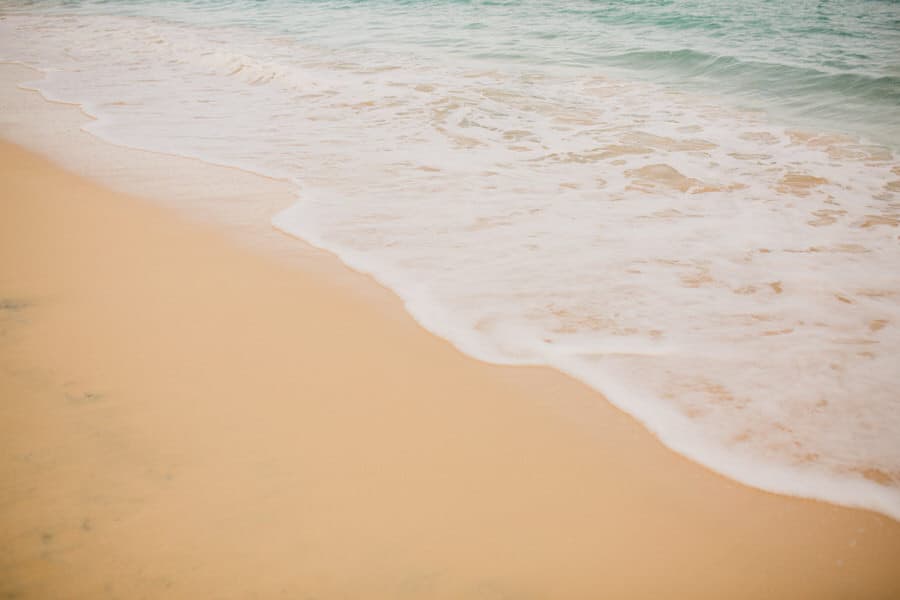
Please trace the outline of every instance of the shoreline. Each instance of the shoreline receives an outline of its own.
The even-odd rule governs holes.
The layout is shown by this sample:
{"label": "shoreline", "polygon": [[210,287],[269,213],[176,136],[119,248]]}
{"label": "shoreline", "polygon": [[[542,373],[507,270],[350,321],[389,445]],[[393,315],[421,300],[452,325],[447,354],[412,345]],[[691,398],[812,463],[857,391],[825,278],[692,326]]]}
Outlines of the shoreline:
{"label": "shoreline", "polygon": [[878,514],[754,490],[724,478],[662,446],[642,425],[584,386],[548,369],[491,366],[464,356],[411,320],[371,301],[373,292],[358,291],[365,276],[347,272],[352,287],[241,246],[206,224],[185,220],[177,211],[106,190],[20,149],[3,144],[4,204],[2,282],[2,390],[11,401],[3,409],[4,546],[14,549],[0,569],[10,593],[66,592],[71,597],[154,594],[170,597],[274,595],[282,588],[327,597],[358,593],[370,597],[465,597],[509,595],[683,597],[894,597],[900,586],[889,558],[900,553],[900,524]]}
{"label": "shoreline", "polygon": [[[274,222],[297,204],[300,189],[296,184],[245,168],[124,145],[105,139],[83,126],[97,120],[82,105],[47,99],[37,88],[22,88],[2,99],[12,105],[4,107],[13,115],[37,110],[47,115],[46,121],[54,123],[37,143],[30,139],[27,125],[14,141],[46,154],[60,165],[119,191],[171,206],[186,218],[220,227],[237,241],[270,256],[343,283],[350,292],[364,295],[395,319],[412,319],[429,334],[445,340],[464,354],[491,365],[530,366],[552,373],[538,378],[542,382],[559,376],[589,387],[598,402],[608,402],[637,421],[671,451],[740,484],[767,492],[878,512],[900,522],[896,493],[878,484],[883,478],[891,476],[879,470],[866,471],[863,477],[834,483],[828,476],[763,461],[698,445],[691,435],[679,435],[677,426],[666,429],[653,415],[654,408],[627,403],[628,391],[619,390],[613,395],[587,373],[553,361],[519,365],[502,359],[490,360],[450,330],[431,327],[409,295],[405,297],[365,267],[318,240],[310,241]],[[0,63],[0,84],[22,83],[30,73],[44,78],[44,71],[19,63]],[[71,160],[74,145],[93,148],[88,159]],[[74,138],[63,144],[56,143],[61,129],[78,129]],[[18,120],[33,126],[35,117],[24,117]],[[112,159],[112,147],[124,155]]]}

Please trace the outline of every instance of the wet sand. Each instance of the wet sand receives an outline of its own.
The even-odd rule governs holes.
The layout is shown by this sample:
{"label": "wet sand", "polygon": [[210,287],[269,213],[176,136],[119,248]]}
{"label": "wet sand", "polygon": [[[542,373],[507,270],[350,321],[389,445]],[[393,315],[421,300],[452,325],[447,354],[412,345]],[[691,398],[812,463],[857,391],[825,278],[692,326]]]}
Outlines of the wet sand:
{"label": "wet sand", "polygon": [[[874,513],[770,494],[738,485],[669,451],[641,426],[585,387],[547,369],[492,367],[464,356],[396,310],[385,310],[367,291],[357,292],[327,276],[246,247],[212,226],[188,221],[170,208],[109,190],[6,142],[0,149],[0,543],[0,598],[681,598],[890,599],[900,597],[900,523]],[[374,283],[348,271],[339,276],[365,289]]]}

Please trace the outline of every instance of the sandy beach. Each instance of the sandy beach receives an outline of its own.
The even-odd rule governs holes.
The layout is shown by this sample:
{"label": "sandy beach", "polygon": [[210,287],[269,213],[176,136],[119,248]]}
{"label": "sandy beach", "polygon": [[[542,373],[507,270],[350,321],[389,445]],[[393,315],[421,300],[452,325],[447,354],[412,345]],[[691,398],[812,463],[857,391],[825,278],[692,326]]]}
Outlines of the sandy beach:
{"label": "sandy beach", "polygon": [[309,270],[245,245],[211,225],[188,220],[169,207],[107,189],[6,141],[0,153],[0,486],[0,590],[3,598],[573,598],[678,598],[891,599],[900,597],[900,523],[871,512],[765,493],[734,483],[669,451],[640,425],[584,386],[550,370],[491,366],[468,358],[403,315],[399,301],[369,279],[333,265]]}

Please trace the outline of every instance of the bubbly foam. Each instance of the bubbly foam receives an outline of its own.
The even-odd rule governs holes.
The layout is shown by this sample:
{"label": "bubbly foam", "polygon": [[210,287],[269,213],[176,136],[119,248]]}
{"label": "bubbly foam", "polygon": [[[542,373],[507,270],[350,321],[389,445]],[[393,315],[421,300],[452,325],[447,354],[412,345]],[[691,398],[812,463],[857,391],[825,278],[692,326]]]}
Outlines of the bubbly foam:
{"label": "bubbly foam", "polygon": [[479,359],[510,364],[547,364],[585,381],[649,427],[669,446],[723,473],[761,488],[875,509],[900,520],[900,279],[895,273],[900,260],[900,161],[890,149],[849,136],[775,124],[759,111],[738,110],[717,100],[579,69],[545,68],[496,60],[450,63],[383,47],[335,50],[260,27],[200,27],[134,16],[24,14],[0,20],[0,56],[43,68],[48,76],[34,85],[50,98],[78,102],[98,118],[88,129],[116,143],[202,158],[296,181],[301,201],[271,219],[276,227],[331,251],[396,290],[420,323]]}

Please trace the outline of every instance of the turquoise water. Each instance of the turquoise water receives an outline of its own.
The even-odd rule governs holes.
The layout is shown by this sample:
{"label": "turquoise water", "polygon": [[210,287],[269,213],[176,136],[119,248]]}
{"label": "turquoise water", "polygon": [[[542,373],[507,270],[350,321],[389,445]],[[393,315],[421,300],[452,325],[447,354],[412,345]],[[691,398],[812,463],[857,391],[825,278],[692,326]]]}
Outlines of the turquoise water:
{"label": "turquoise water", "polygon": [[828,122],[832,128],[863,134],[883,143],[897,145],[900,141],[900,4],[894,0],[816,1],[725,0],[609,1],[560,0],[478,1],[377,0],[357,1],[315,0],[148,2],[119,0],[96,2],[23,2],[29,11],[37,9],[84,14],[147,15],[204,26],[239,26],[290,36],[299,42],[337,48],[384,49],[434,56],[439,60],[461,59],[506,62],[554,68],[621,70],[623,76],[643,78],[685,90],[719,94],[744,106],[761,108],[798,122]]}
{"label": "turquoise water", "polygon": [[29,85],[51,99],[76,103],[96,118],[84,128],[112,143],[197,158],[289,180],[297,187],[298,203],[268,218],[275,228],[325,249],[394,290],[421,324],[476,358],[497,363],[549,365],[587,383],[642,422],[671,448],[730,477],[760,488],[877,510],[900,519],[900,355],[900,2],[547,1],[493,2],[408,1],[128,2],[0,2],[0,58],[32,65],[46,75]]}

